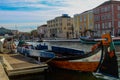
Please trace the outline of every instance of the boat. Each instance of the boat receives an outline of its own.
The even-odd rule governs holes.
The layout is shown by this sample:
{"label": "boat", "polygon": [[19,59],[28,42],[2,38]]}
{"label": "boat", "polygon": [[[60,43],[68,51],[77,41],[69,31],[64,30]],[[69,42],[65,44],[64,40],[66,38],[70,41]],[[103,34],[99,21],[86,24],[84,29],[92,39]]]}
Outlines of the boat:
{"label": "boat", "polygon": [[19,41],[17,48],[17,52],[23,55],[30,57],[36,57],[38,58],[42,57],[46,57],[47,59],[47,57],[51,58],[55,55],[51,52],[45,52],[48,50],[48,46],[44,44],[45,45],[41,45],[41,44],[35,46],[26,42],[21,40],[22,41]]}
{"label": "boat", "polygon": [[60,48],[61,47],[51,46],[52,50],[48,50],[42,49],[44,50],[38,50],[38,52],[35,52],[30,49],[26,50],[24,50],[25,48],[24,46],[23,49],[17,49],[20,51],[24,51],[21,53],[25,54],[26,53],[31,56],[34,57],[39,56],[38,60],[40,60],[45,59],[44,63],[46,63],[51,66],[63,69],[78,71],[85,72],[94,72],[101,73],[105,75],[110,76],[117,78],[119,78],[118,71],[118,66],[117,57],[115,53],[115,50],[113,41],[110,34],[106,34],[102,35],[101,41],[94,45],[93,46],[91,49],[92,50],[88,52],[82,51],[78,51],[70,49],[67,49],[62,47]]}
{"label": "boat", "polygon": [[[80,37],[80,42],[84,44],[95,44],[99,42],[100,42],[101,38],[96,38],[84,37]],[[115,45],[120,45],[120,37],[114,37],[112,38]]]}
{"label": "boat", "polygon": [[23,55],[30,57],[37,58],[35,59],[39,58],[37,59],[41,58],[41,61],[45,61],[52,58],[56,57],[56,54],[60,56],[60,55],[64,56],[62,55],[69,55],[67,56],[72,55],[70,56],[75,55],[83,55],[84,53],[85,52],[81,50],[71,49],[73,48],[68,48],[57,46],[51,46],[52,50],[50,50],[48,49],[48,45],[42,44],[44,45],[41,44],[34,46],[24,41],[21,41],[18,43],[17,52],[22,54]]}
{"label": "boat", "polygon": [[115,50],[113,42],[111,37],[110,34],[104,34],[106,35],[102,35],[102,39],[103,39],[102,41],[98,43],[93,46],[90,52],[87,52],[83,54],[77,54],[67,55],[69,54],[65,55],[59,54],[58,55],[59,51],[55,55],[55,57],[47,61],[47,63],[51,66],[53,66],[59,68],[65,69],[78,71],[85,72],[96,72],[104,74],[108,76],[111,76],[117,78],[119,77],[118,72],[118,65],[117,58],[115,54]]}

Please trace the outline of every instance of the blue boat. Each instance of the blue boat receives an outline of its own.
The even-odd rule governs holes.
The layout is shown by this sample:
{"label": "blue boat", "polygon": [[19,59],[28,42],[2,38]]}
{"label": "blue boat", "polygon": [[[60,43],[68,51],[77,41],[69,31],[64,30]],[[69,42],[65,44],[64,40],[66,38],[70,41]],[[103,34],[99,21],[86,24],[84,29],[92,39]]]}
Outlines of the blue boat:
{"label": "blue boat", "polygon": [[50,52],[45,52],[48,50],[48,46],[46,45],[42,45],[40,44],[36,46],[34,46],[23,41],[20,41],[17,48],[17,52],[18,52],[26,56],[39,57],[47,57],[51,58],[55,56],[54,53]]}
{"label": "blue boat", "polygon": [[17,48],[17,52],[18,52],[26,56],[35,57],[47,58],[45,59],[50,58],[51,58],[55,57],[55,53],[58,53],[62,55],[83,55],[84,53],[85,52],[81,50],[71,49],[73,48],[68,48],[56,46],[51,46],[51,50],[48,50],[48,46],[46,45],[42,45],[40,44],[35,47],[35,46],[28,44],[24,44],[26,45],[18,46]]}

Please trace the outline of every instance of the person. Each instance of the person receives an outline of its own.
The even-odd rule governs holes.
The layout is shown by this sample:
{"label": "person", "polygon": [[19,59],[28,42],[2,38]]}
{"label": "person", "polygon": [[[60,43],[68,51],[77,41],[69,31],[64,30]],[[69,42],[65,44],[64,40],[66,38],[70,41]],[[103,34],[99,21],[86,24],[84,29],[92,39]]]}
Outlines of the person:
{"label": "person", "polygon": [[4,41],[3,46],[3,47],[9,50],[11,54],[12,53],[16,52],[16,45],[13,40],[13,38],[8,38]]}

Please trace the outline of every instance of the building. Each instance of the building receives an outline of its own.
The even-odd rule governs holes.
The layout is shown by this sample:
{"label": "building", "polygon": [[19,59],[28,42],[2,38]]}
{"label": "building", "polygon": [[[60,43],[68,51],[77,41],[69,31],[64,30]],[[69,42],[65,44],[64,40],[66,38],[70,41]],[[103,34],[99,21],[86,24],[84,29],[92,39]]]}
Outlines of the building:
{"label": "building", "polygon": [[17,30],[11,30],[12,34],[15,35],[19,34],[19,31]]}
{"label": "building", "polygon": [[37,30],[39,37],[40,38],[46,38],[47,36],[46,31],[47,33],[47,24],[43,24],[45,25],[42,25],[38,27],[37,26]]}
{"label": "building", "polygon": [[101,36],[101,34],[109,32],[113,35],[115,36],[119,36],[120,34],[120,1],[110,0],[111,1],[107,1],[93,9],[94,13],[94,23],[95,27],[94,25],[94,30],[98,32],[94,35],[96,36]]}
{"label": "building", "polygon": [[54,18],[56,19],[48,20],[47,23],[47,30],[48,28],[47,32],[47,36],[53,38],[73,38],[74,37],[73,33],[74,35],[73,24],[73,17],[72,19],[69,15],[68,17],[68,14],[62,14],[64,15]]}
{"label": "building", "polygon": [[94,26],[94,20],[93,11],[91,10],[87,10],[89,11],[86,11],[80,14],[75,14],[74,17],[74,21],[75,31],[76,33],[75,34],[77,38],[80,36],[91,36],[92,34],[91,33],[93,32]]}

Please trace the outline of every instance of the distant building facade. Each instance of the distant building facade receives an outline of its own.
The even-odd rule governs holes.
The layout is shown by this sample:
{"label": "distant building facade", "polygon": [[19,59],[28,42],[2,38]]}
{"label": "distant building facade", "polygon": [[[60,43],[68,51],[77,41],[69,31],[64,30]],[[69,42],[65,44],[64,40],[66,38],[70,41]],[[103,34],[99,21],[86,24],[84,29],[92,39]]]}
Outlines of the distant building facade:
{"label": "distant building facade", "polygon": [[38,27],[37,26],[37,30],[39,37],[40,38],[46,38],[47,36],[46,31],[47,33],[47,24],[43,24],[45,25],[42,25]]}
{"label": "distant building facade", "polygon": [[97,36],[101,36],[101,34],[109,32],[113,35],[118,36],[120,36],[120,1],[110,0],[111,1],[107,1],[97,7],[93,9],[94,13],[94,30],[98,32],[94,35]]}
{"label": "distant building facade", "polygon": [[86,11],[80,14],[76,14],[74,15],[74,19],[72,20],[74,20],[75,34],[77,38],[80,36],[90,36],[90,35],[94,28],[94,20],[93,11],[91,10],[87,10],[89,11]]}
{"label": "distant building facade", "polygon": [[47,23],[47,36],[53,38],[73,38],[74,35],[72,34],[74,33],[73,26],[73,17],[72,19],[69,15],[68,17],[68,14],[62,14],[64,15],[54,18],[56,19],[48,20]]}

